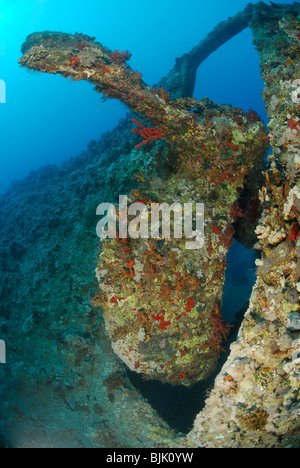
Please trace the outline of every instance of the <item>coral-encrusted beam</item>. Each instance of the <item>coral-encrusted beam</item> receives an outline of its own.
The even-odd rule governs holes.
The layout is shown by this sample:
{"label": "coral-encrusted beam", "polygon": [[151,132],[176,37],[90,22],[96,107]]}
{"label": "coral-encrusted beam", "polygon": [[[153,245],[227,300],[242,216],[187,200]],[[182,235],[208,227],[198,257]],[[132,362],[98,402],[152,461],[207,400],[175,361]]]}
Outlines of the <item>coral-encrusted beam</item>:
{"label": "coral-encrusted beam", "polygon": [[85,80],[94,84],[97,92],[102,93],[107,97],[121,100],[134,112],[139,112],[166,136],[171,140],[179,127],[189,129],[195,125],[194,120],[190,114],[169,105],[166,99],[157,94],[142,81],[142,75],[132,69],[127,63],[130,57],[129,52],[110,51],[92,38],[82,34],[70,34],[51,32],[45,32],[29,35],[22,48],[23,57],[18,61],[22,67],[52,74],[60,74],[64,77],[71,78],[75,81]]}

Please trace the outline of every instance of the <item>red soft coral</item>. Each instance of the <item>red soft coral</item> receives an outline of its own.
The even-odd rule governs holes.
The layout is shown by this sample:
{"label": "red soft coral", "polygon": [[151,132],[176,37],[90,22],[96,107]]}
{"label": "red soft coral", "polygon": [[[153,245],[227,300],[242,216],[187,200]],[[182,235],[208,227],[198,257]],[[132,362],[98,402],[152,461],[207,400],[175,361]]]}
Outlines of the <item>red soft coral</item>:
{"label": "red soft coral", "polygon": [[137,128],[137,127],[130,131],[132,132],[139,135],[145,139],[140,143],[140,144],[136,146],[136,149],[138,149],[143,145],[153,140],[156,141],[159,139],[163,138],[164,136],[163,132],[159,129],[153,127],[147,128],[145,127],[139,122],[135,119],[132,119],[133,122],[137,124],[140,128]]}
{"label": "red soft coral", "polygon": [[80,62],[80,58],[72,56],[69,59],[69,63],[72,68],[73,68],[79,64]]}

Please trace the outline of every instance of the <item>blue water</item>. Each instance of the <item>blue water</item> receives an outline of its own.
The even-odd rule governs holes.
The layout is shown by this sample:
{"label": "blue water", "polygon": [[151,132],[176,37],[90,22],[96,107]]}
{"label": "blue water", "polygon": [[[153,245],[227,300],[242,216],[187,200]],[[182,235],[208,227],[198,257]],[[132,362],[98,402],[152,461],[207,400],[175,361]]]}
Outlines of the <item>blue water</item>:
{"label": "blue water", "polygon": [[[23,178],[32,170],[46,164],[58,164],[70,157],[78,155],[91,139],[98,139],[102,133],[114,127],[120,118],[126,114],[126,106],[116,101],[101,102],[88,83],[74,83],[63,78],[34,73],[19,68],[17,61],[20,56],[20,48],[27,35],[35,31],[54,30],[73,33],[77,31],[96,36],[98,40],[111,49],[129,50],[133,55],[130,63],[133,68],[143,73],[143,79],[152,86],[173,67],[175,58],[190,50],[219,22],[235,14],[246,6],[249,0],[217,0],[210,2],[199,0],[190,0],[185,3],[180,0],[124,1],[84,0],[0,0],[0,78],[6,82],[6,104],[0,104],[0,192],[6,190],[12,180]],[[252,45],[249,29],[221,48],[200,67],[195,92],[195,98],[209,97],[218,103],[230,103],[247,111],[251,106],[266,120],[261,94],[263,86],[259,71],[258,56]]]}

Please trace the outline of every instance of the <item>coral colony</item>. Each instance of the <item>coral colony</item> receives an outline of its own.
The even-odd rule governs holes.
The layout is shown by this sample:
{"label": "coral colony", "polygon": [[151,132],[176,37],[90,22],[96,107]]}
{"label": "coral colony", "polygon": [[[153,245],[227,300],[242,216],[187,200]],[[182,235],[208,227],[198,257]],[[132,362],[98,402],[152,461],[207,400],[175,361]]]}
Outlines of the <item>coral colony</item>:
{"label": "coral colony", "polygon": [[[246,114],[229,106],[219,106],[209,101],[199,102],[191,98],[172,101],[164,88],[151,89],[142,81],[141,76],[130,68],[126,61],[128,57],[113,53],[91,38],[84,36],[84,47],[77,48],[80,35],[47,32],[30,35],[23,47],[23,56],[20,61],[21,66],[78,80],[86,80],[94,84],[96,91],[110,98],[118,98],[143,118],[152,123],[150,128],[134,118],[132,133],[143,139],[136,146],[136,157],[145,163],[146,147],[156,142],[161,144],[158,157],[147,156],[147,167],[143,175],[145,183],[139,184],[129,195],[130,204],[144,204],[149,206],[163,202],[169,205],[190,203],[196,193],[199,200],[205,200],[205,238],[201,250],[187,250],[183,239],[120,238],[103,240],[97,273],[100,289],[93,303],[103,307],[106,326],[115,352],[129,368],[148,377],[170,383],[189,385],[210,375],[215,366],[228,330],[221,317],[221,307],[227,255],[234,233],[232,224],[240,214],[237,204],[240,192],[250,171],[262,158],[268,145],[266,130],[255,113]],[[191,114],[190,109],[198,110]]]}
{"label": "coral colony", "polygon": [[[85,275],[95,268],[91,231],[94,227],[96,202],[82,214],[84,225],[77,223],[74,237],[74,217],[50,250],[50,227],[57,226],[57,214],[53,217],[39,250],[41,258],[18,242],[11,245],[11,252],[18,260],[31,255],[30,268],[24,260],[18,285],[14,288],[16,273],[6,279],[2,294],[8,308],[17,303],[20,311],[15,322],[21,331],[16,338],[14,378],[23,380],[35,395],[40,377],[48,387],[56,385],[57,393],[70,406],[96,416],[92,430],[90,425],[85,432],[97,438],[98,420],[106,420],[98,445],[112,432],[120,445],[236,448],[299,447],[300,215],[300,122],[299,107],[300,77],[300,5],[270,5],[260,2],[221,23],[189,53],[178,59],[173,70],[155,89],[147,86],[141,74],[128,66],[129,52],[111,51],[87,35],[44,32],[30,35],[23,46],[20,66],[30,69],[92,83],[99,94],[121,100],[134,114],[134,120],[118,127],[121,138],[127,139],[127,154],[121,149],[117,160],[113,148],[105,147],[107,161],[105,178],[109,181],[102,192],[107,200],[115,200],[126,186],[129,206],[144,205],[143,211],[150,213],[151,205],[182,206],[198,199],[205,202],[205,234],[202,249],[186,249],[186,239],[174,236],[174,215],[170,222],[170,237],[123,236],[116,228],[126,222],[127,208],[106,205],[116,217],[115,237],[102,239],[96,267],[98,290],[92,300],[94,307],[84,301],[92,289]],[[227,254],[236,231],[240,241],[258,249],[257,280],[236,341],[231,344],[229,355],[189,433],[184,438],[172,431],[131,385],[123,365],[145,378],[187,387],[212,375],[229,330],[221,312]],[[254,110],[247,113],[228,105],[217,105],[208,99],[200,101],[191,98],[198,65],[213,51],[247,27],[251,28],[258,53],[265,87],[263,95],[270,121],[267,130]],[[92,166],[92,149],[83,170],[84,160],[55,175],[62,187],[68,173],[72,194],[64,199],[74,211],[74,196],[91,201],[89,189],[93,186],[97,195],[104,180],[98,159]],[[59,364],[52,361],[47,366],[31,344],[31,339],[43,344],[51,356],[54,340]],[[112,359],[111,347],[106,347],[102,322],[102,309],[107,333],[115,354]],[[28,237],[38,243],[42,235],[30,225]],[[61,240],[69,262],[62,262],[57,251]],[[33,365],[24,364],[19,351],[25,347]],[[41,282],[53,286],[49,294],[40,295]],[[261,164],[270,145],[273,149],[263,170]],[[141,223],[140,217],[133,226],[136,235]],[[77,313],[61,314],[68,306]],[[45,249],[50,257],[43,263]],[[254,229],[257,237],[251,245]],[[30,277],[30,286],[22,279]],[[25,295],[30,306],[23,305]],[[82,176],[86,183],[83,191]]]}
{"label": "coral colony", "polygon": [[145,127],[139,122],[135,119],[132,119],[132,122],[136,123],[140,128],[134,128],[134,129],[130,131],[143,137],[144,139],[140,144],[136,146],[136,149],[139,149],[142,145],[146,144],[151,141],[156,141],[164,137],[164,135],[162,131],[153,127],[147,128]]}
{"label": "coral colony", "polygon": [[6,343],[2,340],[0,340],[0,364],[5,364],[6,362]]}

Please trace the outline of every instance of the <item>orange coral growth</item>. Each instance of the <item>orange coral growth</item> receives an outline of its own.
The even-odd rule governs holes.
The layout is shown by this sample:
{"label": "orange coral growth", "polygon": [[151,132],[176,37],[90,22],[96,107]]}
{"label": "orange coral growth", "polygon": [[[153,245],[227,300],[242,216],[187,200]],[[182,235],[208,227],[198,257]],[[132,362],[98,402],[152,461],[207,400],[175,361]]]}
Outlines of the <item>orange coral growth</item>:
{"label": "orange coral growth", "polygon": [[136,71],[134,71],[133,78],[136,80],[140,80],[143,76],[143,74]]}
{"label": "orange coral growth", "polygon": [[166,323],[166,321],[162,321],[159,326],[160,329],[164,330],[168,329],[166,328],[171,325],[171,321],[167,321]]}
{"label": "orange coral growth", "polygon": [[233,226],[231,225],[227,225],[223,234],[220,239],[221,243],[225,248],[229,248],[232,244],[232,240],[235,233],[235,230]]}
{"label": "orange coral growth", "polygon": [[218,235],[220,239],[222,236],[221,227],[219,226],[213,226],[212,230],[214,234]]}
{"label": "orange coral growth", "polygon": [[233,382],[234,380],[232,376],[228,375],[224,377],[223,380],[224,382],[228,381],[229,382]]}
{"label": "orange coral growth", "polygon": [[239,146],[235,145],[234,145],[228,140],[226,140],[226,143],[228,147],[232,149],[237,150],[239,149]]}
{"label": "orange coral growth", "polygon": [[188,375],[183,372],[182,372],[178,375],[179,379],[181,379],[182,380],[186,378],[187,376]]}
{"label": "orange coral growth", "polygon": [[153,140],[156,141],[159,139],[163,138],[164,136],[163,132],[159,129],[152,127],[147,128],[145,127],[139,122],[135,119],[132,119],[132,122],[136,123],[140,128],[137,128],[137,127],[130,131],[133,133],[138,134],[144,139],[140,144],[136,146],[136,149],[138,149],[143,145]]}
{"label": "orange coral growth", "polygon": [[189,313],[193,310],[192,309],[196,304],[192,298],[190,296],[187,301],[186,310],[187,313]]}
{"label": "orange coral growth", "polygon": [[248,118],[254,122],[261,122],[261,118],[257,113],[257,112],[252,109],[250,109],[248,113],[244,115]]}
{"label": "orange coral growth", "polygon": [[214,305],[214,311],[211,315],[211,322],[213,326],[213,331],[210,341],[209,339],[208,347],[210,347],[217,350],[217,351],[221,351],[221,341],[226,340],[229,333],[230,327],[230,325],[224,323],[222,319],[222,315],[220,310],[220,306],[216,303]]}
{"label": "orange coral growth", "polygon": [[153,320],[156,321],[164,322],[164,313],[166,312],[162,311],[161,312],[155,315],[152,315]]}

